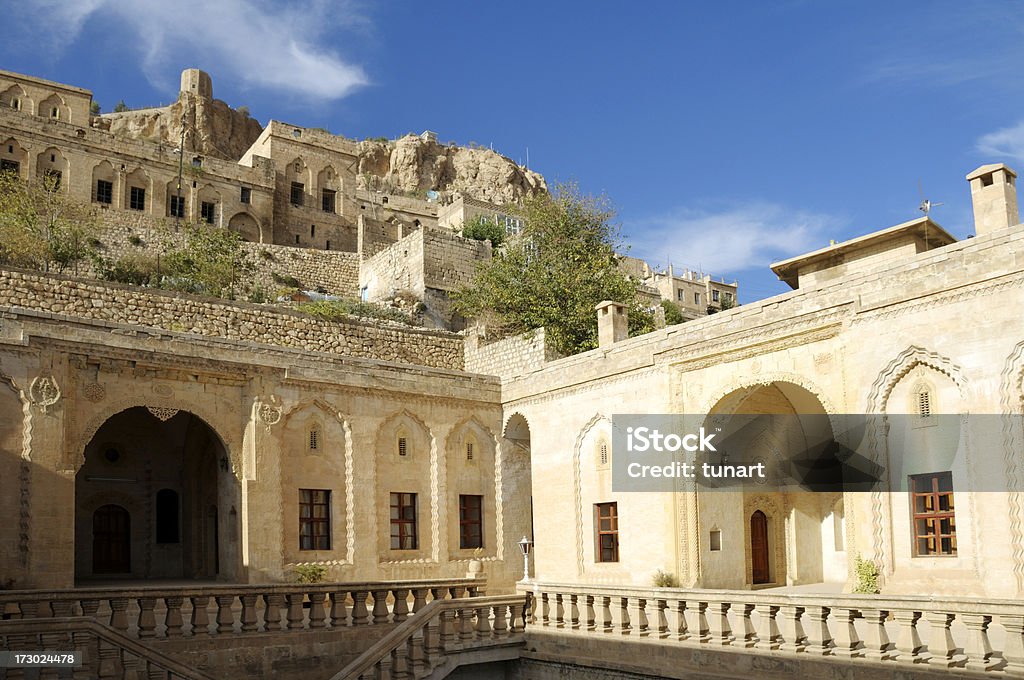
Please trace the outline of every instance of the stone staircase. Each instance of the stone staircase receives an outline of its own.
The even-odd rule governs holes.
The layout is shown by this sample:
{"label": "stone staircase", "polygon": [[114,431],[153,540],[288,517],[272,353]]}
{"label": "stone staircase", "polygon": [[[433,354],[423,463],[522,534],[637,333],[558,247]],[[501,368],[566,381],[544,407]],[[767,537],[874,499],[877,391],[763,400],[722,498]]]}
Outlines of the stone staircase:
{"label": "stone staircase", "polygon": [[426,605],[416,616],[406,620],[329,680],[440,680],[462,665],[489,663],[518,659],[525,642],[524,634],[529,606],[529,595],[469,598],[460,600],[435,600]]}
{"label": "stone staircase", "polygon": [[0,668],[0,680],[41,680],[45,678],[72,679],[78,678],[140,680],[154,678],[166,680],[214,680],[210,676],[193,669],[99,621],[80,617],[55,618],[0,621],[0,649],[7,651],[80,651],[83,661],[80,665],[51,668]]}

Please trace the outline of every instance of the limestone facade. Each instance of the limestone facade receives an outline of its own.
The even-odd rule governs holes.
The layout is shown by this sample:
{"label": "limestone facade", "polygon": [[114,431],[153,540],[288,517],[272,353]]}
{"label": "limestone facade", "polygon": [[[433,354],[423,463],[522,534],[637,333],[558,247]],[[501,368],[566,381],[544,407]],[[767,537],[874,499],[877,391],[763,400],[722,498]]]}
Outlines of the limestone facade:
{"label": "limestone facade", "polygon": [[[0,358],[0,444],[2,574],[8,587],[65,587],[99,578],[204,578],[256,582],[289,579],[296,564],[322,564],[333,580],[465,576],[471,560],[479,560],[494,586],[509,588],[521,564],[515,542],[529,530],[528,493],[521,483],[529,464],[521,449],[502,441],[499,388],[496,379],[462,372],[459,337],[394,328],[352,326],[339,331],[348,348],[316,351],[272,344],[269,336],[295,334],[298,328],[267,326],[267,336],[241,339],[229,332],[201,339],[195,329],[160,330],[160,319],[182,318],[194,301],[161,297],[144,301],[117,297],[132,294],[114,286],[107,294],[95,286],[81,299],[73,282],[5,271]],[[392,493],[405,496],[404,544],[393,543]],[[204,308],[196,316],[232,327],[223,309]],[[329,323],[308,336],[330,336]],[[128,316],[109,313],[112,308],[132,309]],[[92,313],[75,299],[95,301]],[[152,317],[139,310],[149,304]]]}
{"label": "limestone facade", "polygon": [[[1014,213],[997,225],[979,226],[977,237],[956,243],[934,223],[918,220],[774,266],[785,279],[793,271],[793,292],[564,358],[546,362],[525,350],[537,340],[525,339],[520,356],[534,356],[533,366],[512,365],[501,382],[506,429],[514,425],[531,452],[534,505],[546,508],[544,530],[537,533],[534,552],[540,577],[564,583],[649,585],[657,568],[677,575],[684,586],[731,589],[833,582],[851,588],[856,555],[879,565],[883,592],[1015,597],[1024,591],[1024,549],[1019,462],[1024,396],[1024,344],[1018,312],[1024,302],[1024,228]],[[889,424],[873,434],[873,460],[890,467],[891,492],[759,494],[754,490],[732,493],[710,492],[683,483],[677,493],[616,492],[608,459],[614,413],[677,413],[703,417],[733,413],[820,413],[836,423],[842,414],[875,414]],[[948,473],[955,500],[955,550],[923,555],[916,544],[906,477],[925,473]],[[959,441],[943,441],[933,430],[907,431],[895,414],[920,414],[923,393],[932,413],[970,415]],[[598,553],[598,505],[615,504],[617,556],[605,561]],[[906,460],[888,460],[890,450],[911,435],[920,439],[920,451]],[[775,433],[763,443],[764,456],[786,456],[789,434]],[[951,445],[958,454],[952,468],[935,469],[934,451]],[[751,544],[755,512],[762,518],[767,546]],[[764,549],[767,573],[755,576],[751,553]],[[475,344],[467,347],[467,364],[473,365],[481,351]],[[821,261],[832,260],[832,273]]]}

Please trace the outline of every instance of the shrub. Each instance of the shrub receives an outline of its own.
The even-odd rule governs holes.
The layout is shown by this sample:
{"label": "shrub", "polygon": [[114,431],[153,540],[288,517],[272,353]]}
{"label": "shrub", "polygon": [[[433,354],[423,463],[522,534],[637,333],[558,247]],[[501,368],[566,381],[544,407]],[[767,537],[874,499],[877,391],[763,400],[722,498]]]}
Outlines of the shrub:
{"label": "shrub", "polygon": [[128,255],[113,261],[98,258],[94,258],[94,267],[100,276],[105,280],[134,285],[156,285],[158,281],[158,271],[156,259],[146,255]]}
{"label": "shrub", "polygon": [[482,216],[478,216],[461,225],[461,235],[466,238],[481,241],[486,240],[491,242],[492,247],[497,248],[505,241],[505,229],[489,218]]}
{"label": "shrub", "polygon": [[304,303],[297,306],[297,310],[315,317],[331,321],[355,317],[393,321],[410,325],[414,324],[411,318],[400,310],[375,304],[351,300],[338,300],[336,301],[323,301]]}
{"label": "shrub", "polygon": [[863,559],[859,554],[855,559],[855,583],[853,589],[853,593],[866,594],[876,594],[880,593],[879,580],[880,571],[876,563],[872,561]]}
{"label": "shrub", "polygon": [[652,580],[654,587],[663,588],[674,588],[679,587],[679,581],[673,573],[668,572],[658,569],[655,573]]}
{"label": "shrub", "polygon": [[139,247],[144,245],[142,238],[134,234],[128,237],[128,242],[133,246]]}
{"label": "shrub", "polygon": [[327,572],[327,567],[319,564],[304,564],[294,567],[297,583],[319,583],[325,580]]}
{"label": "shrub", "polygon": [[288,275],[283,275],[276,272],[272,272],[271,277],[276,284],[290,288],[298,289],[302,289],[302,284],[294,276]]}
{"label": "shrub", "polygon": [[684,319],[681,308],[674,301],[664,299],[659,303],[664,311],[666,325],[673,325],[683,323]]}

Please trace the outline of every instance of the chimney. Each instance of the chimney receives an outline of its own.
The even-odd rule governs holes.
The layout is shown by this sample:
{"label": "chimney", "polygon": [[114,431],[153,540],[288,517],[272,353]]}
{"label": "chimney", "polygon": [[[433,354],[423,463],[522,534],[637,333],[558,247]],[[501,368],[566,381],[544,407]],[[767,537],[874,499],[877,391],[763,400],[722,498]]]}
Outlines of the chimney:
{"label": "chimney", "polygon": [[1017,174],[1004,163],[983,165],[965,177],[970,183],[975,223],[975,231],[978,236],[1019,224],[1019,219],[1017,197],[1015,183]]}
{"label": "chimney", "polygon": [[626,305],[612,301],[603,301],[596,306],[598,321],[598,331],[599,347],[607,347],[628,337],[628,317]]}

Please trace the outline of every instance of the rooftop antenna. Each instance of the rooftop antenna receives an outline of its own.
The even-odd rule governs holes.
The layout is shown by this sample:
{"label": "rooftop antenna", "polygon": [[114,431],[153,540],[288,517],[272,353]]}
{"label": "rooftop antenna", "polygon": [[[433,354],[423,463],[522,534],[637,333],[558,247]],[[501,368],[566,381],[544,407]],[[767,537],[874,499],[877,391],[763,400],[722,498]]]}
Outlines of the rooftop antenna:
{"label": "rooftop antenna", "polygon": [[[919,210],[924,213],[925,218],[930,221],[930,210],[935,207],[943,205],[941,202],[933,202],[924,197],[923,186],[919,177],[919,194],[922,200],[919,206]],[[930,248],[928,228],[928,223],[926,220],[924,235],[926,249]]]}
{"label": "rooftop antenna", "polygon": [[919,193],[921,198],[921,202],[918,209],[928,218],[932,208],[944,205],[940,202],[933,202],[926,198],[925,198],[921,181],[919,178]]}

